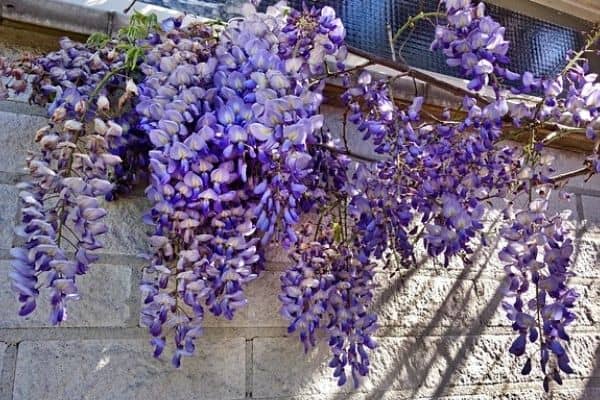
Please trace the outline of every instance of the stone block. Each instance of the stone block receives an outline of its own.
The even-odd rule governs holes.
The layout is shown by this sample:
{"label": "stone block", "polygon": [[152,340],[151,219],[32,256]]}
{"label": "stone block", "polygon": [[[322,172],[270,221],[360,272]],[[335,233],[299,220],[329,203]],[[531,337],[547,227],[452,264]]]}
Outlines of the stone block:
{"label": "stone block", "polygon": [[600,398],[600,389],[591,387],[585,387],[570,389],[566,389],[562,388],[558,385],[553,383],[551,389],[551,397],[544,393],[542,389],[534,389],[534,388],[521,391],[513,390],[507,392],[495,394],[495,397],[489,397],[490,399],[507,400],[537,400],[549,398],[553,400],[596,400]]}
{"label": "stone block", "polygon": [[[600,224],[600,197],[582,195],[583,211],[583,218],[588,222],[596,224]],[[600,183],[599,185],[595,187],[600,187]]]}
{"label": "stone block", "polygon": [[600,235],[594,233],[589,234],[585,234],[578,238],[574,241],[573,270],[578,277],[592,278],[596,278],[600,276]]}
{"label": "stone block", "polygon": [[13,230],[17,223],[18,195],[18,190],[16,187],[8,185],[0,185],[0,203],[2,206],[0,210],[0,248],[8,249],[12,247],[13,234]]}
{"label": "stone block", "polygon": [[[60,326],[69,327],[90,327],[123,326],[130,317],[129,299],[131,290],[131,267],[99,264],[92,266],[88,274],[77,277],[77,283],[82,299],[68,302],[68,319]],[[39,297],[36,310],[26,317],[21,317],[17,314],[20,306],[14,293],[11,289],[8,274],[11,268],[9,261],[0,261],[0,307],[3,311],[3,316],[0,320],[0,328],[46,327],[50,326],[49,317],[48,293],[44,289]]]}
{"label": "stone block", "polygon": [[108,212],[105,221],[109,228],[108,232],[101,237],[105,248],[98,250],[103,253],[131,255],[136,256],[149,251],[148,238],[152,228],[144,224],[142,220],[144,213],[150,209],[150,204],[148,200],[144,198],[133,197],[131,198],[122,198],[113,202],[105,202],[104,206]]}
{"label": "stone block", "polygon": [[278,298],[281,289],[280,272],[274,272],[266,271],[254,282],[250,283],[247,290],[249,302],[247,309],[247,326],[264,327],[277,327],[288,326],[288,321],[283,318],[279,312],[281,304]]}
{"label": "stone block", "polygon": [[376,291],[375,304],[375,309],[379,318],[378,322],[382,327],[395,326],[414,329],[416,334],[424,329],[443,328],[450,328],[455,332],[466,331],[472,327],[487,324],[498,309],[503,296],[500,292],[501,282],[497,280],[487,278],[473,279],[465,279],[454,277],[427,276],[418,272],[411,274],[396,275],[391,281],[389,275],[377,274],[377,280],[380,284]]}
{"label": "stone block", "polygon": [[[369,377],[363,379],[358,391],[369,393],[384,391],[425,390],[444,391],[449,388],[471,385],[484,385],[533,382],[541,382],[540,372],[535,370],[528,377],[519,374],[525,360],[516,358],[507,352],[513,339],[512,335],[480,335],[481,331],[475,326],[466,336],[426,337],[384,337],[378,339],[379,345],[372,353]],[[347,393],[353,391],[351,384],[339,388],[332,376],[332,371],[327,365],[330,355],[324,340],[305,355],[299,342],[296,338],[255,338],[253,342],[253,389],[256,397]],[[594,368],[600,336],[574,336],[568,351],[574,355],[573,367],[577,371],[572,378],[583,378],[600,374]]]}
{"label": "stone block", "polygon": [[8,346],[4,343],[0,342],[0,376],[2,376],[3,368],[3,362],[5,353]]}
{"label": "stone block", "polygon": [[26,154],[33,146],[33,139],[36,131],[47,123],[46,118],[23,114],[17,114],[5,112],[0,112],[0,172],[20,173],[24,172]]}
{"label": "stone block", "polygon": [[243,398],[245,394],[245,339],[236,339],[215,341],[199,340],[195,357],[183,359],[181,368],[177,369],[172,366],[169,359],[156,359],[152,357],[152,350],[146,339],[27,342],[19,344],[13,396],[13,400],[28,400],[38,398],[49,400],[80,399],[99,400],[141,400],[158,399],[181,400],[197,399],[210,400],[230,400]]}

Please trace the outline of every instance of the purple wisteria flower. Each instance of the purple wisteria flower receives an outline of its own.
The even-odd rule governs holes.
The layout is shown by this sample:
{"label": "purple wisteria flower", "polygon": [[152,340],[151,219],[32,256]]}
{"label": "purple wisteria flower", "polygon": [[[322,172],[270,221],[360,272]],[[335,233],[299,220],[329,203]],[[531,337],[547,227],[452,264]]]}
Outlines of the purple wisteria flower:
{"label": "purple wisteria flower", "polygon": [[[40,95],[51,95],[55,98],[49,106],[51,124],[38,130],[35,138],[40,150],[26,161],[30,179],[19,185],[22,208],[22,224],[16,228],[16,234],[22,238],[24,244],[11,250],[13,270],[10,274],[13,288],[18,294],[22,307],[19,314],[26,315],[34,310],[41,288],[47,287],[50,293],[51,313],[50,320],[55,325],[67,319],[66,306],[68,301],[79,297],[75,276],[85,274],[90,265],[99,258],[93,252],[101,248],[100,236],[107,232],[107,227],[101,220],[106,214],[97,198],[111,195],[114,185],[107,180],[121,164],[121,158],[111,152],[112,145],[124,134],[122,127],[97,108],[95,93],[97,85],[110,71],[107,63],[108,51],[96,51],[63,38],[59,51],[36,60],[36,68],[41,71],[32,84],[39,86]],[[91,126],[86,126],[97,112],[105,117],[97,117]],[[108,93],[104,87],[100,93]]]}
{"label": "purple wisteria flower", "polygon": [[359,385],[361,376],[366,376],[370,365],[368,351],[376,348],[376,343],[372,336],[377,327],[376,322],[377,318],[369,309],[372,302],[373,292],[374,263],[363,255],[358,242],[348,246],[336,242],[335,228],[330,220],[317,227],[318,232],[314,233],[314,228],[307,224],[298,229],[302,238],[315,238],[311,241],[299,242],[291,257],[296,263],[281,276],[282,292],[279,297],[282,303],[281,314],[291,322],[287,332],[298,332],[306,351],[316,345],[316,334],[318,330],[325,330],[330,337],[329,344],[333,355],[329,365],[333,370],[339,386],[346,384],[348,366],[355,386]]}
{"label": "purple wisteria flower", "polygon": [[320,8],[313,7],[309,8],[304,4],[302,11],[292,9],[287,18],[286,25],[282,27],[280,37],[279,54],[285,61],[285,69],[290,73],[300,73],[304,78],[325,73],[325,64],[327,60],[333,61],[333,65],[343,69],[343,62],[347,54],[347,50],[344,44],[346,32],[341,19],[336,17],[335,12],[331,7],[327,6]]}
{"label": "purple wisteria flower", "polygon": [[[569,230],[560,214],[550,218],[545,215],[548,200],[541,196],[531,202],[529,209],[516,212],[514,222],[503,229],[502,236],[509,242],[499,253],[500,260],[504,262],[507,275],[506,293],[512,301],[502,302],[508,318],[513,322],[513,329],[519,333],[509,351],[518,357],[526,354],[527,342],[538,343],[541,350],[541,368],[545,375],[544,386],[548,389],[548,380],[553,379],[561,383],[559,370],[548,371],[548,362],[551,356],[555,358],[558,369],[568,374],[573,372],[570,361],[562,343],[570,341],[565,328],[575,320],[575,315],[572,310],[579,295],[571,288],[567,287],[567,281],[573,274],[568,269],[573,250],[572,240],[567,237]],[[531,368],[531,362],[529,357],[522,372],[527,375]]]}
{"label": "purple wisteria flower", "polygon": [[[321,191],[309,187],[322,183],[309,177],[317,160],[318,152],[308,150],[310,144],[320,142],[323,116],[316,114],[322,95],[308,85],[308,79],[315,71],[290,70],[287,55],[276,50],[286,47],[282,41],[307,32],[285,30],[284,21],[273,18],[276,9],[266,14],[252,13],[243,20],[231,22],[218,40],[211,40],[212,34],[208,27],[172,28],[151,52],[141,67],[146,77],[139,87],[141,99],[135,110],[143,117],[139,126],[146,131],[153,148],[150,153],[151,186],[145,191],[154,204],[148,218],[155,226],[152,263],[142,288],[146,294],[142,320],[154,338],[155,354],[159,355],[166,345],[167,333],[173,332],[175,348],[173,363],[179,366],[181,357],[193,354],[195,338],[200,334],[205,307],[215,315],[231,319],[237,310],[247,303],[243,289],[264,267],[263,247],[273,240],[288,248],[299,239],[294,228],[302,214],[312,207]],[[332,31],[339,22],[325,11],[318,22]],[[332,32],[329,36],[339,44],[337,36],[344,32]],[[311,57],[308,51],[293,57]],[[191,51],[196,42],[205,46]]]}
{"label": "purple wisteria flower", "polygon": [[505,68],[509,61],[507,55],[509,44],[504,38],[505,28],[485,14],[485,6],[482,2],[475,6],[470,1],[444,1],[447,12],[447,25],[437,25],[435,35],[435,39],[431,46],[432,50],[441,50],[447,58],[447,64],[452,67],[459,67],[464,76],[470,79],[468,88],[477,92],[489,84],[498,89],[498,78],[504,78],[510,80],[517,80],[521,76]]}

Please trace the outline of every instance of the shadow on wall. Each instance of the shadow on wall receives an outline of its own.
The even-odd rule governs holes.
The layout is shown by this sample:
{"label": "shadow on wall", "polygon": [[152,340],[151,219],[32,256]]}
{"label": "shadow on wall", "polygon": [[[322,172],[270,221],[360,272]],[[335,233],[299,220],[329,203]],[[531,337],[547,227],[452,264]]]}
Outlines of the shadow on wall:
{"label": "shadow on wall", "polygon": [[[573,351],[579,351],[573,361],[575,368],[586,372],[564,381],[566,387],[552,386],[553,391],[561,390],[559,394],[544,395],[542,389],[542,376],[537,372],[525,377],[519,373],[525,361],[508,354],[508,348],[515,337],[501,307],[503,298],[502,283],[496,251],[500,244],[496,235],[489,235],[497,239],[490,240],[487,247],[479,246],[472,256],[473,266],[452,265],[447,268],[431,266],[426,260],[397,276],[378,293],[375,305],[382,325],[377,333],[380,346],[372,354],[370,375],[355,394],[350,384],[338,389],[326,365],[329,356],[327,347],[323,345],[305,355],[300,353],[300,345],[290,347],[289,340],[282,340],[276,345],[267,349],[263,345],[255,346],[254,381],[254,396],[258,398],[278,396],[312,395],[321,400],[359,399],[364,400],[434,398],[454,395],[453,399],[489,400],[493,399],[536,400],[544,399],[597,400],[592,393],[597,388],[583,388],[585,376],[600,376],[600,347],[596,348],[595,339],[584,343],[595,356],[582,354],[579,338],[574,338]],[[528,351],[535,353],[538,346],[530,345]],[[501,221],[495,220],[491,226],[501,226]]]}
{"label": "shadow on wall", "polygon": [[[578,400],[587,400],[596,399],[600,398],[600,389],[597,387],[600,386],[600,343],[595,349],[593,358],[594,362],[594,366],[589,375],[591,377],[586,384]],[[576,243],[574,258],[574,262],[576,264],[582,253],[581,248],[581,241],[577,241]],[[580,229],[577,236],[581,237],[581,234],[585,232],[585,227]],[[600,321],[594,321],[597,323]]]}
{"label": "shadow on wall", "polygon": [[[471,390],[467,389],[462,392],[479,400],[476,395],[490,395],[484,399],[566,399],[595,400],[599,399],[598,378],[592,377],[600,377],[600,345],[590,349],[595,355],[588,357],[580,357],[582,352],[572,357],[575,368],[588,374],[576,376],[570,388],[566,378],[564,393],[554,393],[562,388],[552,383],[550,394],[543,394],[541,385],[543,377],[539,373],[526,376],[519,374],[525,359],[517,359],[507,352],[514,337],[509,321],[505,319],[501,304],[504,298],[501,281],[492,282],[485,277],[490,274],[498,275],[499,264],[492,257],[500,247],[500,241],[497,236],[488,247],[479,246],[472,256],[473,266],[463,266],[454,278],[454,284],[428,322],[420,320],[418,325],[405,335],[414,339],[408,346],[397,349],[390,359],[391,364],[385,365],[388,374],[376,377],[377,383],[364,399],[373,400],[381,399],[384,392],[410,389],[409,399],[424,396],[434,398],[450,394],[452,386],[473,385]],[[385,309],[385,303],[417,272],[418,265],[388,287],[376,307]],[[512,383],[531,382],[531,392],[525,394]],[[381,336],[393,335],[394,327],[382,327],[377,333]],[[574,265],[579,258],[581,242],[577,241],[574,252]],[[488,231],[503,223],[496,218]],[[477,315],[472,315],[467,311],[475,306],[478,311]],[[537,344],[528,346],[530,351],[536,352]],[[581,379],[591,377],[583,387]],[[455,316],[453,324],[447,319]],[[583,313],[583,307],[579,307],[579,314]],[[592,335],[599,333],[595,329]]]}
{"label": "shadow on wall", "polygon": [[[474,348],[478,339],[497,311],[503,298],[499,282],[493,293],[478,315],[470,320],[460,319],[460,313],[473,305],[482,294],[477,287],[481,281],[482,275],[489,267],[492,254],[489,250],[498,248],[499,241],[496,237],[493,243],[489,243],[489,248],[479,245],[471,257],[475,261],[472,267],[464,266],[458,275],[454,277],[454,284],[429,322],[422,321],[420,326],[414,328],[406,335],[416,339],[403,352],[395,355],[394,364],[388,367],[388,373],[377,388],[377,392],[402,389],[394,386],[395,374],[405,373],[412,383],[411,397],[417,396],[420,389],[428,389],[433,397],[441,396],[452,383],[455,373],[459,372],[469,354]],[[382,297],[384,302],[396,288],[395,284],[390,286]],[[403,276],[403,280],[415,274],[420,265],[418,265]],[[380,395],[373,393],[365,398],[369,400],[378,400]],[[499,359],[487,366],[483,363],[476,366],[494,368]],[[384,328],[379,331],[379,335],[386,336],[390,330]],[[491,231],[500,222],[496,219],[490,228]],[[457,317],[454,324],[450,323],[453,314]],[[431,343],[431,336],[440,336]],[[475,276],[469,279],[469,275],[474,272]],[[467,278],[469,283],[465,287],[464,283]],[[442,331],[436,329],[442,326]]]}

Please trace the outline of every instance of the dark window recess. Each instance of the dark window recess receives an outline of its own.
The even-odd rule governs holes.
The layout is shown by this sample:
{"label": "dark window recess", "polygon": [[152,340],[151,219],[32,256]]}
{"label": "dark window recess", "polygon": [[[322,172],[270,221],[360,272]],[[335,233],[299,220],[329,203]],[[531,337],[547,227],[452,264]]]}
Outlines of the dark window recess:
{"label": "dark window recess", "polygon": [[[506,28],[505,38],[511,42],[510,56],[511,60],[510,68],[516,72],[529,71],[542,76],[558,72],[565,64],[568,49],[579,49],[583,43],[582,34],[574,29],[560,26],[500,7],[488,4],[487,12]],[[393,33],[410,17],[422,11],[432,11],[437,9],[439,0],[314,0],[305,2],[309,5],[331,5],[344,22],[347,30],[347,40],[351,45],[374,54],[391,59],[391,55],[386,25],[391,24]],[[401,55],[410,65],[428,70],[456,76],[458,71],[447,66],[444,57],[441,53],[428,51],[433,38],[434,26],[426,21],[420,21],[411,33],[408,29],[399,39],[396,46],[396,53]],[[184,0],[145,0],[143,2],[157,4],[187,12],[215,18],[226,18],[232,15],[243,1],[239,0],[214,1]],[[302,0],[290,0],[289,4],[297,8],[302,7]],[[276,0],[262,0],[261,9],[278,1]]]}

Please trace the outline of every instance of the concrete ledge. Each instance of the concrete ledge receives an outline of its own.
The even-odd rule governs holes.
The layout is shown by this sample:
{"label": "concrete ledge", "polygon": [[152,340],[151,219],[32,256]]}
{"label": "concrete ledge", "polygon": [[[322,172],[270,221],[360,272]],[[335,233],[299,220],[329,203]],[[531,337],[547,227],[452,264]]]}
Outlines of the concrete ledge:
{"label": "concrete ledge", "polygon": [[80,5],[66,3],[53,0],[0,0],[0,14],[1,18],[69,32],[88,34],[100,31],[110,35],[120,27],[128,23],[125,15],[109,11],[103,11]]}
{"label": "concrete ledge", "polygon": [[5,112],[17,114],[23,114],[31,116],[36,116],[47,117],[48,113],[47,113],[46,109],[40,106],[32,105],[18,101],[6,100],[4,101],[0,101],[0,112]]}
{"label": "concrete ledge", "polygon": [[594,23],[600,22],[600,8],[598,5],[597,0],[530,0],[536,3],[552,8],[561,12],[581,18]]}

